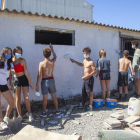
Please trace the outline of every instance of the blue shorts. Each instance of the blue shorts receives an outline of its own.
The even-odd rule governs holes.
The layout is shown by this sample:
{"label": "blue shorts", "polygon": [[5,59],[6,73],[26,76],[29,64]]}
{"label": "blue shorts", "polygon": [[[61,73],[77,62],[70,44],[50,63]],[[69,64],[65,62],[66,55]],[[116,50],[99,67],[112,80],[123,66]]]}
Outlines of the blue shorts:
{"label": "blue shorts", "polygon": [[55,81],[54,78],[45,78],[47,79],[42,79],[41,84],[42,95],[48,95],[48,91],[51,95],[52,94],[56,93]]}

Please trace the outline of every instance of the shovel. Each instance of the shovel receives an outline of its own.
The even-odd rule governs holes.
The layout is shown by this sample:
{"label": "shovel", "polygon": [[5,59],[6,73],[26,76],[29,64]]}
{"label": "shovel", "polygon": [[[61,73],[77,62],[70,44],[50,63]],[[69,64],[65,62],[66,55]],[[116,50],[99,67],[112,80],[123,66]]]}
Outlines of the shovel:
{"label": "shovel", "polygon": [[15,134],[21,130],[22,126],[21,122],[22,120],[22,118],[21,117],[17,117],[16,119],[16,91],[18,83],[18,80],[15,76],[13,82],[14,87],[13,85],[14,89],[14,94],[13,92],[14,96],[14,101],[13,116],[13,120],[10,120],[9,123],[9,127],[11,131],[11,132]]}

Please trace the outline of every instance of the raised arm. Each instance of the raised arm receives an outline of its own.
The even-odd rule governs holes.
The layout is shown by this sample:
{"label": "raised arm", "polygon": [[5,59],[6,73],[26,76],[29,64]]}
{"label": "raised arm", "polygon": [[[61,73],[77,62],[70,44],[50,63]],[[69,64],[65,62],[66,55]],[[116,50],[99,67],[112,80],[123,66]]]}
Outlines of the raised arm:
{"label": "raised arm", "polygon": [[55,62],[57,57],[55,52],[54,51],[53,46],[50,46],[51,50],[52,50],[53,58],[52,60],[51,58],[51,62]]}
{"label": "raised arm", "polygon": [[31,80],[30,75],[28,71],[26,61],[24,60],[22,60],[23,62],[24,71],[27,78],[29,82],[29,86],[30,85],[33,90],[34,88],[34,87]]}
{"label": "raised arm", "polygon": [[72,59],[73,62],[77,64],[77,65],[82,67],[83,65],[84,67],[84,62],[82,63],[76,61]]}
{"label": "raised arm", "polygon": [[38,87],[42,74],[42,64],[40,62],[39,67],[38,74],[36,84],[36,91],[39,91],[39,85]]}

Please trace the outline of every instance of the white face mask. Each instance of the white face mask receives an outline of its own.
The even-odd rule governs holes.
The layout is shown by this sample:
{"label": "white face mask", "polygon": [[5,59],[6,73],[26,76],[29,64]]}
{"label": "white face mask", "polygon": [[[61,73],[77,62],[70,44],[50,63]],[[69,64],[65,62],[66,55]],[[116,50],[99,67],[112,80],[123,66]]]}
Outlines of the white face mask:
{"label": "white face mask", "polygon": [[87,55],[84,55],[84,58],[89,58],[91,56]]}

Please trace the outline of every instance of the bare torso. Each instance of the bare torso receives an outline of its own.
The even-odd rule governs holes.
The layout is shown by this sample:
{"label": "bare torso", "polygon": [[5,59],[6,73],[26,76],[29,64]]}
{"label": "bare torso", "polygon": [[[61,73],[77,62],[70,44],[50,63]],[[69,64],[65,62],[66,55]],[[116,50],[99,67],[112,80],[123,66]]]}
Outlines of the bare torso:
{"label": "bare torso", "polygon": [[86,58],[83,62],[84,66],[84,76],[85,76],[89,75],[92,71],[92,67],[91,66],[93,62],[90,58],[90,60],[86,60]]}
{"label": "bare torso", "polygon": [[41,62],[42,68],[42,78],[46,78],[53,77],[54,63],[55,62],[52,62],[48,60],[49,61],[45,61]]}
{"label": "bare torso", "polygon": [[119,60],[120,70],[118,71],[123,72],[127,72],[128,70],[129,65],[131,61],[130,60],[125,58],[122,58]]}

